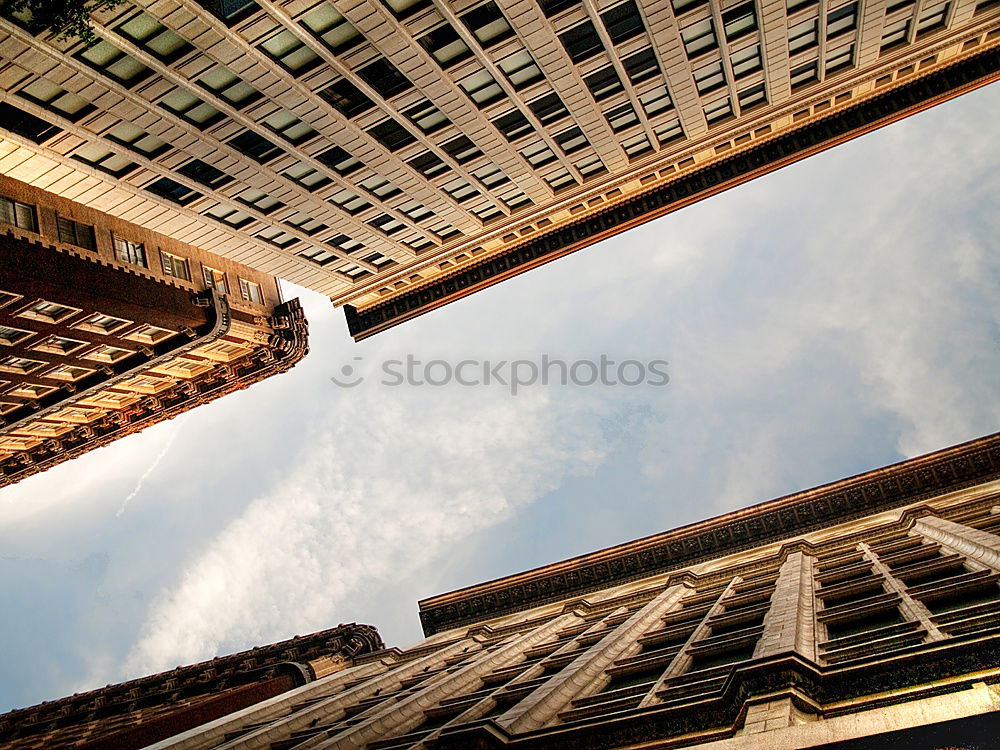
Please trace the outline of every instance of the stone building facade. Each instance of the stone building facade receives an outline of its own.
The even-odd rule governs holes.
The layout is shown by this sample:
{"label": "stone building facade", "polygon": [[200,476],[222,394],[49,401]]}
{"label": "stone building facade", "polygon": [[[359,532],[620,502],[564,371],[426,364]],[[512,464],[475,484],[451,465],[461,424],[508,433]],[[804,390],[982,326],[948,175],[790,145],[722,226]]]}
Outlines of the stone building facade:
{"label": "stone building facade", "polygon": [[578,249],[996,79],[1000,73],[1000,7],[993,0],[469,0],[134,0],[96,15],[94,45],[33,28],[29,16],[0,18],[0,172],[327,295],[345,308],[351,334],[361,339]]}
{"label": "stone building facade", "polygon": [[307,352],[307,327],[298,301],[282,302],[276,278],[4,176],[0,176],[0,487],[293,367]]}
{"label": "stone building facade", "polygon": [[71,747],[93,750],[136,750],[183,731],[279,695],[350,666],[354,658],[384,648],[378,632],[370,626],[349,624],[142,678],[78,694],[0,716],[0,745],[8,750],[46,750]]}
{"label": "stone building facade", "polygon": [[976,749],[995,747],[1000,704],[1000,433],[622,545],[424,600],[419,604],[426,640],[409,649],[389,648],[356,657],[350,667],[150,746],[156,750],[450,749],[537,748],[565,750],[699,747],[714,750],[893,750]]}

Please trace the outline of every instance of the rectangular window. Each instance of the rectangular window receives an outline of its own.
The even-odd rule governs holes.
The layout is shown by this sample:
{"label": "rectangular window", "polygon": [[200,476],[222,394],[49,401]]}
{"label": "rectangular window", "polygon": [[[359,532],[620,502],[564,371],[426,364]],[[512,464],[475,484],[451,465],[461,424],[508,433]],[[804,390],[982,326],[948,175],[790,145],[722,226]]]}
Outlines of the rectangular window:
{"label": "rectangular window", "polygon": [[827,75],[831,74],[845,68],[852,66],[854,61],[854,43],[849,46],[833,51],[827,54],[826,63],[826,71]]}
{"label": "rectangular window", "polygon": [[427,151],[409,160],[407,163],[426,178],[430,178],[439,174],[449,171],[450,168],[436,155],[429,151]]}
{"label": "rectangular window", "polygon": [[702,95],[726,86],[726,81],[722,63],[717,61],[694,71],[694,78],[698,93]]}
{"label": "rectangular window", "polygon": [[33,335],[33,331],[27,331],[6,326],[0,326],[0,344],[8,346],[12,346]]}
{"label": "rectangular window", "polygon": [[760,83],[738,92],[738,98],[741,111],[744,111],[754,106],[761,104],[766,103],[766,92],[764,83]]}
{"label": "rectangular window", "polygon": [[732,107],[729,97],[726,98],[704,108],[704,114],[709,125],[713,125],[732,116],[733,114]]}
{"label": "rectangular window", "polygon": [[542,72],[529,52],[521,51],[496,63],[515,89],[519,91],[544,77]]}
{"label": "rectangular window", "polygon": [[317,135],[317,131],[288,110],[280,109],[260,122],[280,136],[294,145],[302,144]]}
{"label": "rectangular window", "polygon": [[731,42],[757,29],[757,23],[753,1],[743,4],[725,12],[722,17],[726,39]]}
{"label": "rectangular window", "polygon": [[248,17],[261,8],[254,0],[196,0],[200,5],[224,22],[227,26],[231,26]]}
{"label": "rectangular window", "polygon": [[333,106],[346,117],[351,118],[361,114],[374,107],[374,103],[352,83],[345,79],[340,79],[319,92],[319,96]]}
{"label": "rectangular window", "polygon": [[187,281],[191,280],[189,265],[187,259],[161,250],[161,259],[163,272],[167,275]]}
{"label": "rectangular window", "polygon": [[328,3],[322,3],[301,18],[300,23],[307,29],[329,49],[336,53],[342,52],[362,42],[363,38],[357,31],[334,6]]}
{"label": "rectangular window", "polygon": [[241,296],[244,300],[260,304],[264,303],[260,285],[254,282],[249,281],[242,278],[238,278],[239,285]]}
{"label": "rectangular window", "polygon": [[83,60],[86,64],[126,87],[132,87],[151,75],[153,71],[131,56],[105,40],[100,40],[76,54],[77,58]]}
{"label": "rectangular window", "polygon": [[330,178],[310,166],[300,163],[290,167],[280,174],[286,178],[298,184],[307,190],[314,191],[332,182]]}
{"label": "rectangular window", "polygon": [[652,48],[647,48],[641,51],[623,59],[622,62],[631,83],[636,84],[660,74],[661,72],[655,53]]}
{"label": "rectangular window", "polygon": [[412,83],[393,65],[382,56],[357,71],[357,75],[377,92],[383,99],[388,99],[413,87]]}
{"label": "rectangular window", "polygon": [[916,28],[916,36],[919,38],[924,34],[945,26],[950,5],[950,1],[945,1],[922,9]]}
{"label": "rectangular window", "polygon": [[14,106],[5,102],[0,102],[0,120],[5,128],[35,143],[40,144],[62,132],[62,129]]}
{"label": "rectangular window", "polygon": [[462,89],[476,104],[480,109],[506,96],[503,90],[490,73],[485,70],[481,70],[459,81],[459,85]]}
{"label": "rectangular window", "polygon": [[755,45],[733,53],[730,58],[734,77],[738,79],[758,71],[762,69],[762,62],[759,45]]}
{"label": "rectangular window", "polygon": [[164,108],[190,123],[203,128],[210,126],[224,118],[223,113],[190,92],[181,88],[177,88],[162,98],[159,103]]}
{"label": "rectangular window", "polygon": [[634,0],[627,1],[611,9],[601,13],[601,18],[612,41],[616,46],[645,32],[641,16]]}
{"label": "rectangular window", "polygon": [[714,28],[714,22],[710,17],[682,29],[681,34],[687,56],[693,58],[719,47]]}
{"label": "rectangular window", "polygon": [[376,174],[357,183],[362,188],[384,201],[397,195],[402,192],[398,187],[385,178]]}
{"label": "rectangular window", "polygon": [[186,205],[199,198],[203,197],[202,194],[188,187],[166,177],[162,177],[145,186],[146,190],[180,205]]}
{"label": "rectangular window", "polygon": [[269,227],[269,228],[262,230],[255,235],[257,238],[283,249],[295,244],[299,241],[298,238],[278,228]]}
{"label": "rectangular window", "polygon": [[417,39],[421,46],[445,69],[471,56],[471,51],[451,25],[446,24]]}
{"label": "rectangular window", "polygon": [[334,260],[337,256],[326,250],[315,247],[309,247],[297,253],[298,256],[305,258],[318,265],[325,265]]}
{"label": "rectangular window", "polygon": [[390,151],[394,152],[412,143],[416,142],[416,138],[407,130],[395,120],[390,118],[370,128],[366,132]]}
{"label": "rectangular window", "polygon": [[197,83],[237,108],[242,108],[263,96],[256,88],[243,81],[224,66],[218,65],[197,79]]}
{"label": "rectangular window", "polygon": [[260,164],[264,164],[285,153],[282,149],[252,131],[247,130],[230,139],[227,144],[236,150],[252,158]]}
{"label": "rectangular window", "polygon": [[624,90],[624,87],[620,79],[613,66],[608,65],[585,77],[584,81],[596,101],[600,101],[616,94]]}
{"label": "rectangular window", "polygon": [[450,120],[433,104],[428,100],[424,100],[419,103],[405,110],[403,114],[425,134],[431,134],[451,124]]}
{"label": "rectangular window", "polygon": [[57,215],[56,219],[58,239],[62,242],[93,251],[96,250],[96,243],[94,230],[93,226],[80,223],[73,220]]}
{"label": "rectangular window", "polygon": [[483,152],[466,136],[459,136],[446,142],[442,145],[442,149],[458,163],[463,164],[482,156]]}
{"label": "rectangular window", "polygon": [[35,206],[18,202],[0,195],[0,222],[33,232],[38,232],[38,225],[37,214]]}
{"label": "rectangular window", "polygon": [[795,89],[818,80],[818,62],[814,60],[790,70],[790,77],[791,89]]}
{"label": "rectangular window", "polygon": [[253,208],[261,213],[266,215],[284,206],[282,202],[269,196],[263,192],[253,188],[248,188],[235,196],[237,200]]}
{"label": "rectangular window", "polygon": [[396,18],[401,19],[408,17],[431,5],[431,0],[383,0],[383,2],[390,10]]}
{"label": "rectangular window", "polygon": [[217,189],[232,181],[233,178],[229,175],[213,166],[199,159],[193,159],[177,169],[178,173],[203,185],[212,189]]}
{"label": "rectangular window", "polygon": [[259,45],[259,49],[289,72],[296,76],[302,75],[318,66],[322,62],[321,58],[294,34],[290,31],[283,29]]}
{"label": "rectangular window", "polygon": [[569,114],[568,111],[557,94],[553,92],[528,103],[530,109],[543,125],[549,125],[561,119]]}
{"label": "rectangular window", "polygon": [[615,107],[605,113],[605,117],[614,133],[620,132],[640,122],[630,102],[625,104]]}
{"label": "rectangular window", "polygon": [[227,279],[225,273],[219,270],[204,265],[202,266],[204,282],[207,288],[215,289],[224,294],[228,294],[229,291]]}
{"label": "rectangular window", "polygon": [[567,31],[559,35],[560,40],[569,55],[572,62],[577,63],[590,58],[599,53],[604,51],[603,45],[591,21],[586,21],[573,27]]}
{"label": "rectangular window", "polygon": [[368,224],[389,237],[394,233],[404,228],[404,224],[398,220],[386,214],[382,214],[370,220]]}
{"label": "rectangular window", "polygon": [[152,159],[170,149],[170,145],[158,137],[150,135],[135,125],[125,122],[120,122],[104,133],[104,137]]}
{"label": "rectangular window", "polygon": [[484,50],[514,35],[513,30],[495,2],[488,2],[475,9],[462,15],[460,19],[463,23],[476,38]]}
{"label": "rectangular window", "polygon": [[553,136],[559,146],[566,154],[570,154],[582,148],[586,147],[589,143],[579,127],[574,127]]}
{"label": "rectangular window", "polygon": [[122,177],[137,168],[138,164],[100,143],[87,143],[80,147],[72,154],[73,158],[118,178]]}
{"label": "rectangular window", "polygon": [[127,21],[118,26],[116,30],[121,35],[160,60],[167,63],[173,62],[192,50],[193,46],[174,32],[168,29],[154,17],[147,13],[141,12]]}
{"label": "rectangular window", "polygon": [[145,249],[143,244],[129,241],[113,233],[112,238],[116,258],[122,262],[140,266],[144,268],[148,268],[147,259]]}
{"label": "rectangular window", "polygon": [[837,9],[831,12],[827,16],[827,39],[849,32],[856,28],[857,14],[857,2],[851,4]]}
{"label": "rectangular window", "polygon": [[94,110],[94,106],[84,98],[69,92],[43,78],[37,78],[19,90],[17,94],[71,121],[76,122]]}
{"label": "rectangular window", "polygon": [[202,212],[205,215],[209,216],[234,228],[241,228],[251,223],[254,219],[250,214],[231,206],[219,203]]}
{"label": "rectangular window", "polygon": [[900,45],[907,43],[911,23],[911,19],[904,19],[897,22],[885,26],[881,40],[880,52],[886,52]]}
{"label": "rectangular window", "polygon": [[370,207],[371,203],[352,191],[343,189],[330,198],[329,202],[333,203],[352,215],[356,214]]}
{"label": "rectangular window", "polygon": [[340,147],[334,146],[319,154],[315,158],[322,163],[335,171],[342,176],[350,174],[364,166],[361,161]]}
{"label": "rectangular window", "polygon": [[507,140],[512,142],[530,133],[535,133],[534,129],[524,115],[519,110],[515,110],[492,121],[496,128],[504,135]]}
{"label": "rectangular window", "polygon": [[793,55],[817,45],[818,43],[818,19],[813,18],[798,24],[790,28],[788,33],[789,43],[789,54]]}
{"label": "rectangular window", "polygon": [[299,230],[309,236],[313,235],[328,228],[326,225],[315,219],[303,212],[297,212],[283,221],[284,223]]}

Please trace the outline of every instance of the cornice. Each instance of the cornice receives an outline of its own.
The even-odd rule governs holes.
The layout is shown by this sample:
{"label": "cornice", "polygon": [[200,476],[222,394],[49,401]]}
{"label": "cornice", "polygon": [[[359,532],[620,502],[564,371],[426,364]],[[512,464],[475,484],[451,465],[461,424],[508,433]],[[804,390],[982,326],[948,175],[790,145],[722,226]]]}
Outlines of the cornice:
{"label": "cornice", "polygon": [[1000,432],[972,441],[676,529],[508,577],[429,598],[420,602],[420,618],[426,636],[635,580],[677,570],[707,560],[775,542],[887,510],[910,505],[947,492],[959,490],[1000,477]]}
{"label": "cornice", "polygon": [[356,342],[466,296],[626,230],[888,124],[996,79],[1000,71],[1000,49],[994,47],[874,96],[765,141],[629,199],[548,232],[535,235],[530,240],[435,279],[384,302],[359,309],[351,305],[344,306],[349,332]]}

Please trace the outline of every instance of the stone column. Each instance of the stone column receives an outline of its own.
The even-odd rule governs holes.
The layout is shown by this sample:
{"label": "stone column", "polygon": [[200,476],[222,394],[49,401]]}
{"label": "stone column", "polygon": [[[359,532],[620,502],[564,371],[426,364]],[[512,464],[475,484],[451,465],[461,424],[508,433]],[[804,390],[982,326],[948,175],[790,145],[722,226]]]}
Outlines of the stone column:
{"label": "stone column", "polygon": [[995,573],[1000,571],[1000,537],[990,533],[935,516],[925,516],[918,519],[914,526],[915,531],[938,543],[952,552],[957,553],[990,569]]}
{"label": "stone column", "polygon": [[769,656],[794,651],[811,661],[816,663],[815,608],[813,571],[813,558],[800,552],[790,554],[780,568],[770,606],[763,623],[764,628],[762,636],[755,649],[754,658]]}
{"label": "stone column", "polygon": [[484,677],[496,669],[516,663],[521,660],[525,651],[550,639],[557,633],[575,622],[580,616],[575,612],[569,612],[558,616],[518,637],[506,645],[491,652],[484,653],[483,657],[451,674],[446,674],[437,679],[432,679],[428,686],[400,702],[393,702],[369,718],[350,727],[322,743],[322,747],[343,750],[355,750],[375,740],[394,736],[414,730],[423,722],[425,711],[435,707],[443,699],[476,689]]}
{"label": "stone column", "polygon": [[636,639],[646,632],[690,590],[686,585],[675,585],[669,587],[591,647],[582,655],[498,718],[496,722],[512,733],[529,731],[544,726],[566,708],[574,698],[592,694],[600,686],[605,670],[635,644]]}

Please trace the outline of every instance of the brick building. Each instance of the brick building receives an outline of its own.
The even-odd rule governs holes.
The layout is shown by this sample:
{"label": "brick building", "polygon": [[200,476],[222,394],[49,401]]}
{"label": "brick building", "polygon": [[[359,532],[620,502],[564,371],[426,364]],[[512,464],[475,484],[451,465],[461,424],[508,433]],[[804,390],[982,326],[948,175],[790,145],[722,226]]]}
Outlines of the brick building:
{"label": "brick building", "polygon": [[282,302],[276,278],[7,177],[0,175],[0,487],[288,369],[307,353],[307,327],[297,300]]}
{"label": "brick building", "polygon": [[51,701],[0,716],[0,746],[13,750],[45,750],[68,747],[90,750],[135,750],[217,718],[225,716],[350,666],[354,658],[384,648],[378,632],[370,626],[350,624],[153,675]]}
{"label": "brick building", "polygon": [[[542,748],[549,750],[700,747],[715,750],[920,750],[993,748],[1000,724],[1000,433],[597,552],[423,600],[419,611],[427,639],[408,649],[390,648],[356,656],[349,667],[152,745],[153,750],[461,749]],[[0,716],[0,729],[20,723]]]}
{"label": "brick building", "polygon": [[326,294],[345,309],[352,336],[363,338],[575,250],[997,79],[1000,68],[1000,7],[995,0],[419,0],[137,0],[97,14],[94,46],[33,28],[29,17],[0,18],[0,171],[148,228]]}

